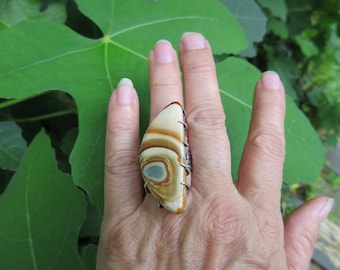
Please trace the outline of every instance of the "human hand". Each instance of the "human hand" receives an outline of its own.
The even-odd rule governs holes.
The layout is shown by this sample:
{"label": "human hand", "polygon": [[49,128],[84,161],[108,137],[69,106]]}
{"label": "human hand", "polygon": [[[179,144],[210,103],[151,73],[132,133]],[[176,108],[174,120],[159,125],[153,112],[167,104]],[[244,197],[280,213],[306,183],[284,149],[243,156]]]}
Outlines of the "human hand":
{"label": "human hand", "polygon": [[[160,209],[151,194],[145,194],[137,160],[139,153],[139,114],[138,97],[130,81],[123,78],[111,97],[108,114],[106,142],[105,177],[105,207],[97,258],[97,269],[279,269],[308,269],[310,259],[320,224],[327,216],[332,207],[332,200],[325,197],[316,198],[301,206],[283,222],[280,210],[280,201],[283,165],[285,153],[284,124],[285,99],[283,86],[278,76],[272,72],[266,72],[256,85],[250,130],[240,166],[237,182],[234,184],[231,177],[230,150],[225,124],[225,117],[220,97],[210,45],[199,33],[188,33],[183,36],[180,47],[180,56],[184,80],[184,94],[188,137],[193,163],[191,186],[184,213],[178,215],[171,213],[165,209]],[[150,106],[150,120],[167,105],[175,100],[183,104],[181,78],[175,51],[168,42],[162,41],[156,44],[149,56],[151,108]]]}

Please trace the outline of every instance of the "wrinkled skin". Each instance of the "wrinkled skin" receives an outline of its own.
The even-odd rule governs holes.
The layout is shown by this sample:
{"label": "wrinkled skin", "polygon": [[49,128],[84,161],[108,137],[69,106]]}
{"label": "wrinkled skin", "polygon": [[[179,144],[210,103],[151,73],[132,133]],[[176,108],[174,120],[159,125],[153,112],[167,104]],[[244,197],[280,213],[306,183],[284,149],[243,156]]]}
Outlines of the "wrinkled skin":
{"label": "wrinkled skin", "polygon": [[189,128],[188,135],[193,163],[191,190],[188,195],[187,206],[183,214],[176,215],[158,207],[157,203],[149,193],[145,195],[137,161],[139,150],[139,107],[137,94],[127,79],[120,82],[110,100],[107,125],[105,173],[105,208],[97,259],[97,269],[292,269],[308,269],[310,259],[320,224],[327,216],[331,208],[330,200],[325,197],[319,197],[304,204],[283,221],[280,212],[280,197],[283,165],[285,154],[284,121],[285,107],[284,88],[275,72],[265,72],[258,82],[255,88],[253,111],[249,134],[242,158],[237,181],[233,183],[231,175],[230,152],[229,142],[225,124],[225,116],[221,102],[210,45],[199,33],[187,33],[182,38],[179,52],[184,81],[184,99],[182,95],[182,87],[176,53],[169,43],[164,41],[158,42],[149,54],[151,104],[150,111],[150,121],[164,107],[174,101],[185,102],[186,120]]}

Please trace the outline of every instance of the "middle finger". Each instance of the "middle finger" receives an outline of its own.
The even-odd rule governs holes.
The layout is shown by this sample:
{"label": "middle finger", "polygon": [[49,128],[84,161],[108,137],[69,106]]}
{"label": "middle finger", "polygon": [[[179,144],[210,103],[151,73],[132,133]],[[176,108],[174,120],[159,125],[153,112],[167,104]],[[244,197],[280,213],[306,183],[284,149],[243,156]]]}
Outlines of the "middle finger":
{"label": "middle finger", "polygon": [[232,182],[230,170],[230,162],[229,141],[226,133],[225,120],[225,116],[219,93],[219,87],[217,82],[215,66],[210,45],[200,33],[187,33],[182,38],[180,54],[184,80],[185,96],[187,115],[186,119],[189,127],[188,134],[193,162],[193,184],[201,193],[214,196],[212,190],[224,192],[227,188],[234,190],[234,186]]}

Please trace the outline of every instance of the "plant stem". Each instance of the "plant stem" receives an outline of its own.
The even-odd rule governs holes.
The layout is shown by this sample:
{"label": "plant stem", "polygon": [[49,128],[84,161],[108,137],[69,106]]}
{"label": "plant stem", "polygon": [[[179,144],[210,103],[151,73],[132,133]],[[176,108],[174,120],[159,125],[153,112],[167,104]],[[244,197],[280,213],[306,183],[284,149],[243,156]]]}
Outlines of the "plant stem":
{"label": "plant stem", "polygon": [[67,109],[69,110],[65,110],[51,113],[37,116],[33,117],[23,118],[13,118],[9,119],[17,123],[30,122],[39,121],[48,119],[61,116],[72,114],[76,114],[77,112],[77,110],[73,109]]}
{"label": "plant stem", "polygon": [[35,95],[29,96],[27,97],[11,99],[0,103],[0,109],[2,109],[22,102],[36,97],[42,94],[37,94]]}

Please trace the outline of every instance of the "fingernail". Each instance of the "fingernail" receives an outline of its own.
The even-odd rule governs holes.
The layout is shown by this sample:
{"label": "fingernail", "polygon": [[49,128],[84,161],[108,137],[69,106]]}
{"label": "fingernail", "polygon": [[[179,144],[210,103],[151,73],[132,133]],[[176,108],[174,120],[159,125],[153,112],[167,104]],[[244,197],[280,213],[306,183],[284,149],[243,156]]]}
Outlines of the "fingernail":
{"label": "fingernail", "polygon": [[170,63],[174,61],[175,55],[173,48],[170,42],[166,40],[159,40],[155,45],[152,52],[153,52],[153,56],[156,61],[162,63]]}
{"label": "fingernail", "polygon": [[206,41],[203,35],[199,33],[187,32],[183,34],[181,42],[181,46],[186,50],[189,50],[202,49],[206,47]]}
{"label": "fingernail", "polygon": [[282,85],[279,75],[276,72],[272,71],[267,71],[262,74],[261,83],[264,88],[273,89],[273,90],[277,90],[281,89]]}
{"label": "fingernail", "polygon": [[116,92],[117,96],[117,102],[122,105],[128,105],[132,103],[133,95],[133,84],[131,80],[127,78],[123,78],[119,81]]}
{"label": "fingernail", "polygon": [[332,209],[334,205],[334,200],[333,198],[329,198],[326,202],[322,209],[320,213],[320,221],[323,222],[328,216]]}

